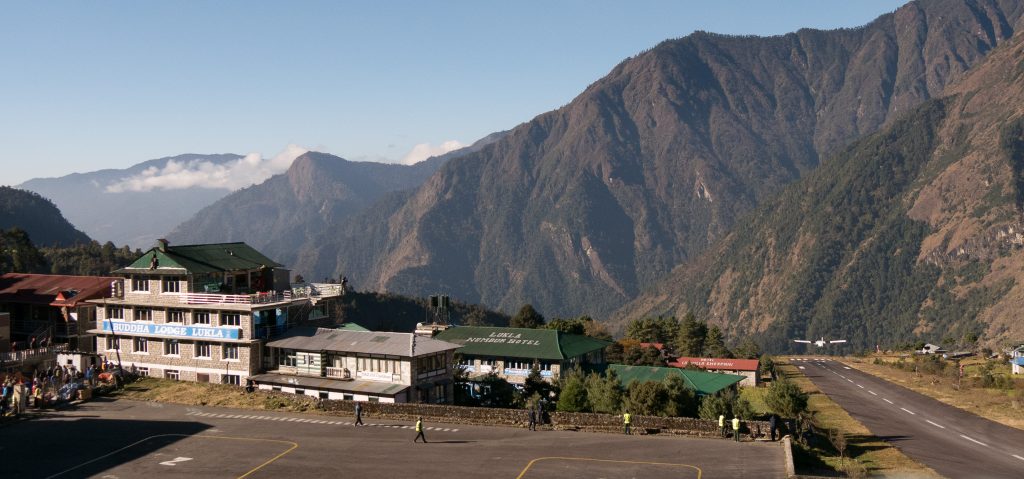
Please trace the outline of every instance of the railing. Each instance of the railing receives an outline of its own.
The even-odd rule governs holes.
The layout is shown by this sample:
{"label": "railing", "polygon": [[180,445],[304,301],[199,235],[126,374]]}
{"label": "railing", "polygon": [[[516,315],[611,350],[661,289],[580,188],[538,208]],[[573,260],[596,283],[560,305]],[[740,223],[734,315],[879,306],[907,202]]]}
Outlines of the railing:
{"label": "railing", "polygon": [[0,353],[0,363],[15,362],[20,362],[39,357],[54,356],[59,352],[65,351],[69,348],[67,344],[55,344],[55,345],[43,348],[38,348],[2,353]]}
{"label": "railing", "polygon": [[289,301],[293,298],[290,290],[283,293],[269,292],[244,295],[211,294],[205,293],[183,293],[178,296],[180,302],[187,304],[261,304]]}

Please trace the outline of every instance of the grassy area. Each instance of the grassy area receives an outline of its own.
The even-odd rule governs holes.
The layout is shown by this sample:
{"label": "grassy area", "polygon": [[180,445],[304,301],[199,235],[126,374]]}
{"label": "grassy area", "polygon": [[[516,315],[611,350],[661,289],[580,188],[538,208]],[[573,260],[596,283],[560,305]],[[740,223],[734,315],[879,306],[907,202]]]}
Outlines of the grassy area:
{"label": "grassy area", "polygon": [[315,399],[311,397],[264,391],[246,392],[237,386],[179,381],[145,377],[126,385],[124,389],[113,393],[112,396],[137,400],[153,401],[202,406],[217,406],[247,409],[304,412],[311,412],[315,410]]}
{"label": "grassy area", "polygon": [[809,394],[809,410],[813,413],[816,426],[841,431],[847,436],[847,452],[844,461],[825,436],[812,441],[806,446],[794,443],[794,458],[798,474],[819,475],[830,475],[841,471],[853,477],[868,475],[878,475],[890,477],[919,477],[924,478],[941,477],[932,470],[912,460],[895,447],[876,437],[863,425],[854,419],[842,408],[823,393],[793,365],[778,362],[778,369],[781,374],[793,381]]}
{"label": "grassy area", "polygon": [[[902,370],[886,364],[873,364],[876,358],[885,362],[895,362],[901,358],[893,356],[872,356],[865,358],[845,358],[844,362],[848,365],[870,374],[880,377],[950,405],[1009,426],[1024,429],[1024,390],[1019,386],[1012,389],[986,388],[969,385],[972,376],[977,375],[982,368],[984,360],[970,359],[964,361],[966,378],[961,381],[961,387],[957,389],[955,377]],[[1006,374],[1009,374],[1010,365],[1005,365]]]}

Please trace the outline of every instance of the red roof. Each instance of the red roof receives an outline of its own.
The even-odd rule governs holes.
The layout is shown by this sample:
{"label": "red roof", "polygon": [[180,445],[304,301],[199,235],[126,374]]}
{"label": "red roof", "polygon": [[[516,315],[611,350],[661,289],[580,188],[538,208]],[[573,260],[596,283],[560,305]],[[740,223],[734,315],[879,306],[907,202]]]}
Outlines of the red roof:
{"label": "red roof", "polygon": [[668,363],[668,366],[682,368],[691,364],[703,369],[714,370],[753,371],[758,371],[759,360],[755,359],[737,359],[713,358],[679,357],[674,361]]}
{"label": "red roof", "polygon": [[663,343],[653,342],[641,342],[640,345],[641,348],[654,348],[660,351],[664,349],[664,345]]}
{"label": "red roof", "polygon": [[111,297],[111,282],[122,279],[115,277],[81,276],[8,273],[0,276],[0,302],[40,304],[60,307],[64,306],[73,307],[84,300]]}

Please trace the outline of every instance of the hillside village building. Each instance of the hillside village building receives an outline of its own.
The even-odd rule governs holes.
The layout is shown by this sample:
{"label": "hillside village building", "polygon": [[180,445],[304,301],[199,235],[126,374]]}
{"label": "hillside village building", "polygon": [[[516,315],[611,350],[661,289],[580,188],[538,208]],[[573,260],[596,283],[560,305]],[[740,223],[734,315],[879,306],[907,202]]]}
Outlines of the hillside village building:
{"label": "hillside village building", "polygon": [[1011,370],[1012,374],[1021,374],[1024,370],[1024,344],[1010,351],[1010,356]]}
{"label": "hillside village building", "polygon": [[72,349],[89,352],[94,350],[94,336],[87,331],[95,327],[96,305],[87,301],[94,299],[110,297],[112,293],[111,283],[121,279],[116,277],[107,277],[7,273],[0,276],[0,311],[10,313],[10,340],[16,343],[14,348],[22,350],[55,344],[65,344]]}
{"label": "hillside village building", "polygon": [[97,350],[109,360],[126,368],[134,367],[140,374],[178,380],[239,384],[263,368],[262,348],[265,341],[296,325],[330,323],[329,306],[342,290],[326,285],[319,289],[309,286],[293,291],[288,283],[289,271],[244,243],[232,243],[172,246],[162,239],[160,244],[126,267],[113,272],[120,276],[114,285],[115,295],[110,298],[92,301],[97,307],[97,328],[91,331],[97,335]]}
{"label": "hillside village building", "polygon": [[680,357],[673,361],[666,364],[671,367],[684,368],[691,365],[707,371],[724,373],[743,376],[744,378],[739,386],[755,386],[759,384],[759,360],[755,359],[702,358],[696,357]]}
{"label": "hillside village building", "polygon": [[301,331],[268,343],[268,358],[276,367],[272,371],[252,377],[260,389],[273,390],[330,399],[382,402],[452,403],[453,397],[453,357],[458,345],[409,333],[379,332],[320,328],[311,334]]}
{"label": "hillside village building", "polygon": [[581,335],[566,334],[555,330],[493,327],[457,326],[441,331],[434,338],[460,345],[459,354],[463,357],[459,364],[471,379],[494,373],[514,384],[523,384],[534,365],[538,366],[541,376],[549,382],[556,382],[564,373],[578,366],[586,370],[603,366],[605,362],[603,351],[609,342]]}

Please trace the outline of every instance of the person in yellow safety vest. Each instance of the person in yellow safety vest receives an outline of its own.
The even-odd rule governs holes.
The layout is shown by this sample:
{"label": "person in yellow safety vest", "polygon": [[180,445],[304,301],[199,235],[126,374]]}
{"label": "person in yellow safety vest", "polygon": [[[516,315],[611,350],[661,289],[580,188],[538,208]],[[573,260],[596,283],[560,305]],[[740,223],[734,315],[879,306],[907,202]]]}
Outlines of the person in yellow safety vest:
{"label": "person in yellow safety vest", "polygon": [[724,414],[720,414],[718,421],[719,427],[720,427],[721,437],[725,438],[727,434],[726,431],[726,427],[725,420],[726,418]]}
{"label": "person in yellow safety vest", "polygon": [[422,417],[418,417],[415,426],[416,431],[417,435],[413,442],[416,442],[422,438],[424,443],[428,443],[424,435],[422,421]]}
{"label": "person in yellow safety vest", "polygon": [[740,441],[740,420],[737,416],[732,419],[732,425],[734,437],[734,441]]}
{"label": "person in yellow safety vest", "polygon": [[624,433],[628,435],[629,434],[631,434],[631,417],[630,413],[626,412],[623,414],[624,428]]}

